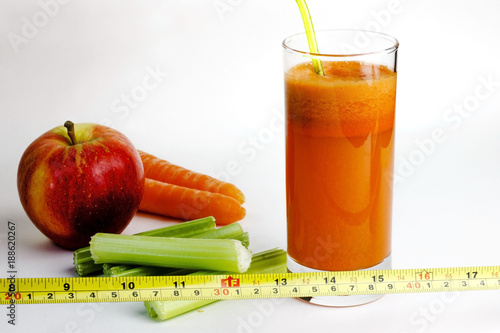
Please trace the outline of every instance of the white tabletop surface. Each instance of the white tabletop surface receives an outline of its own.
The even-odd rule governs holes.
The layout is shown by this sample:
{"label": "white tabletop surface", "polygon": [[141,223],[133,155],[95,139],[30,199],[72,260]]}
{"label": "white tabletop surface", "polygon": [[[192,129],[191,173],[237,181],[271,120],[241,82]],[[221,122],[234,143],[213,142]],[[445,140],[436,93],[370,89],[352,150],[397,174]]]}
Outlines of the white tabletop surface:
{"label": "white tabletop surface", "polygon": [[[17,222],[17,277],[73,277],[72,254],[52,244],[30,223],[19,202],[16,186],[17,165],[26,146],[40,134],[67,121],[106,123],[127,135],[135,146],[188,168],[227,179],[242,189],[246,196],[247,216],[241,223],[250,234],[252,251],[286,246],[284,158],[282,54],[281,42],[285,37],[304,30],[295,1],[231,0],[147,1],[9,0],[0,2],[0,138],[0,277],[7,277],[7,220]],[[380,30],[400,39],[397,110],[396,178],[394,199],[393,268],[418,268],[499,265],[500,199],[500,41],[500,3],[495,0],[375,0],[337,1],[308,0],[316,29],[339,28],[360,28]],[[142,303],[18,305],[15,326],[8,324],[7,306],[0,306],[0,331],[5,332],[165,332],[383,332],[400,333],[433,332],[500,332],[500,295],[498,291],[388,295],[366,306],[339,309],[312,306],[293,299],[224,301],[165,322],[150,320]],[[124,232],[128,234],[172,224],[170,220],[138,214]],[[140,88],[147,76],[156,73],[147,90]],[[143,97],[136,94],[140,89],[147,92]]]}

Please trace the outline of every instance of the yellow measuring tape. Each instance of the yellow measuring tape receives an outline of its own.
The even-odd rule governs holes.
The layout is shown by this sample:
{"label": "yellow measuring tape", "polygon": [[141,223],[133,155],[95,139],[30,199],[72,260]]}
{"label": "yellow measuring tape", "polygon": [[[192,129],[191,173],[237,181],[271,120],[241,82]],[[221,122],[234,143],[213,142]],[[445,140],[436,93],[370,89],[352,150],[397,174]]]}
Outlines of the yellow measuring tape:
{"label": "yellow measuring tape", "polygon": [[500,266],[482,267],[376,270],[302,273],[209,275],[157,276],[135,277],[89,277],[45,278],[16,278],[0,280],[1,294],[0,304],[13,304],[67,303],[80,302],[113,302],[202,299],[240,299],[290,297],[306,297],[375,294],[484,290],[500,289]]}

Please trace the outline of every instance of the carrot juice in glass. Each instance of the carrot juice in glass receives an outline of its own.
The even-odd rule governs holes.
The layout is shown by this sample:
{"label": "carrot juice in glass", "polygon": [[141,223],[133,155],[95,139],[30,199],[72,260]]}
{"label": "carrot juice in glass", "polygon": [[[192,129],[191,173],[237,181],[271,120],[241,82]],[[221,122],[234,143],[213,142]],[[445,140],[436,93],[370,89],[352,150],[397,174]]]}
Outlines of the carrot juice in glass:
{"label": "carrot juice in glass", "polygon": [[[286,109],[286,182],[288,271],[295,272],[332,271],[376,269],[390,269],[392,194],[392,179],[394,159],[394,128],[395,116],[397,40],[385,34],[353,30],[316,31],[320,53],[315,54],[309,53],[305,34],[291,36],[283,41],[284,53],[285,99]],[[377,299],[380,295],[312,297],[303,300],[316,304],[331,306],[348,306],[362,304]],[[319,75],[313,65],[313,59],[321,63],[323,71]]]}

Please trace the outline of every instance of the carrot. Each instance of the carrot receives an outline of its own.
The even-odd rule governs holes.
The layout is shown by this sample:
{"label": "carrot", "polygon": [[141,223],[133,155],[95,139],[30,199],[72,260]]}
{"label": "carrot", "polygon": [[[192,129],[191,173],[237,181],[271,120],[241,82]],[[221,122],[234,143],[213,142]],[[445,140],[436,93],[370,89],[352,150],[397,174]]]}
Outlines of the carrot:
{"label": "carrot", "polygon": [[239,202],[233,198],[217,193],[208,192],[165,183],[152,179],[146,178],[143,197],[140,204],[139,210],[147,212],[187,220],[197,219],[209,216],[213,216],[219,225],[224,225],[241,220],[245,217],[246,213],[245,208],[241,206]]}
{"label": "carrot", "polygon": [[161,159],[150,154],[139,150],[139,154],[143,162],[145,177],[166,183],[209,192],[222,194],[234,198],[241,204],[246,200],[242,192],[234,185],[217,179],[204,174],[198,173],[173,164],[167,161]]}

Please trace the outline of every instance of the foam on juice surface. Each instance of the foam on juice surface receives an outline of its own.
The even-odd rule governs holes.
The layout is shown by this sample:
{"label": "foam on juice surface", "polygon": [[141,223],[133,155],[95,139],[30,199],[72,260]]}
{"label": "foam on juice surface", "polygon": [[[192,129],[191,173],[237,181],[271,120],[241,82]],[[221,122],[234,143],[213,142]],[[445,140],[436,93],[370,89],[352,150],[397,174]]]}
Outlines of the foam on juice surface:
{"label": "foam on juice surface", "polygon": [[374,131],[379,132],[392,128],[394,124],[394,117],[396,86],[396,74],[386,66],[356,62],[323,62],[325,76],[317,75],[314,71],[311,63],[302,63],[290,69],[285,75],[287,104],[289,119],[299,125],[304,131],[308,132],[315,129],[311,135],[324,136],[365,136]]}

